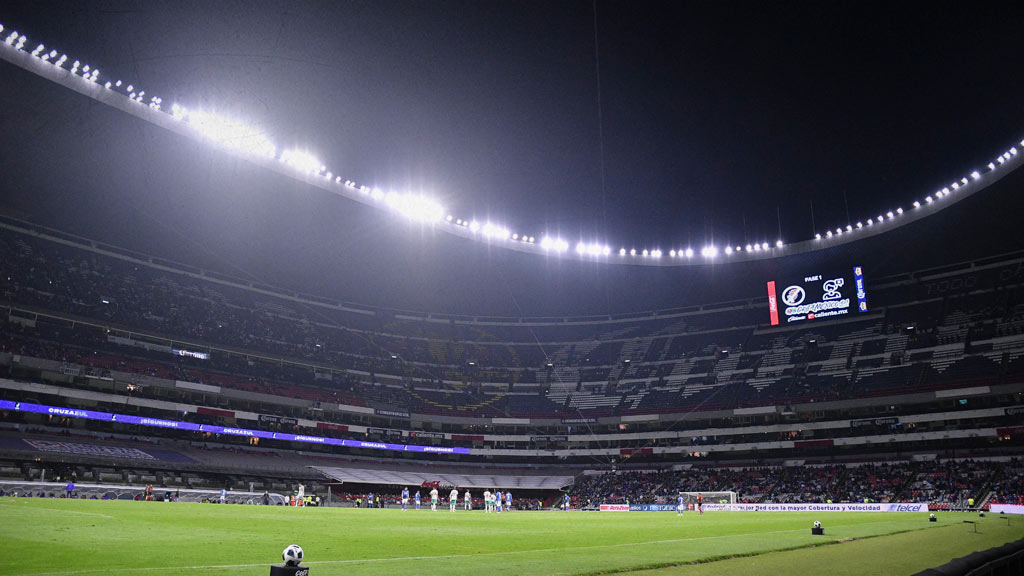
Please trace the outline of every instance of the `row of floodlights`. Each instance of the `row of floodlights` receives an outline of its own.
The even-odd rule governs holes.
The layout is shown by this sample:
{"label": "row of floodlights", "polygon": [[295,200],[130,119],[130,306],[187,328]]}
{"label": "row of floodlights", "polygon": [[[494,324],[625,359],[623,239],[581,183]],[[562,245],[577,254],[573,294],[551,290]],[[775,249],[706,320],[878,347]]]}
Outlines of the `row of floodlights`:
{"label": "row of floodlights", "polygon": [[[247,122],[205,111],[193,111],[173,103],[170,114],[174,119],[185,122],[206,139],[240,153],[276,159],[306,175],[318,176],[369,198],[412,220],[430,223],[443,222],[466,230],[487,240],[510,241],[538,245],[545,252],[566,253],[571,246],[565,239],[542,236],[538,244],[534,236],[512,232],[505,226],[454,217],[435,201],[422,195],[388,192],[360,185],[335,175],[314,155],[300,150],[286,150],[277,155],[277,150],[264,131]],[[703,247],[698,254],[707,259],[717,258],[722,252],[726,255],[768,252],[772,248],[767,242],[752,244],[720,247],[713,245]],[[825,232],[824,237],[829,238],[882,224],[904,214],[902,207],[882,215]],[[55,49],[47,52],[43,44],[39,44],[30,55],[61,68],[69,58]],[[581,256],[604,257],[611,255],[612,249],[606,244],[578,242],[575,252]],[[929,205],[970,184],[970,180],[965,177],[923,199]],[[93,83],[98,82],[99,70],[75,59],[70,70],[71,75],[78,75],[81,68],[81,78]],[[619,257],[662,258],[663,252],[659,249],[649,250],[623,249],[618,250]],[[13,31],[4,38],[4,44],[22,51],[27,40],[26,36]],[[989,172],[1018,155],[1017,148],[1013,147],[988,165]],[[143,103],[145,92],[128,83],[124,88],[125,95],[134,102]],[[668,250],[671,258],[693,258],[697,253],[691,248]],[[162,98],[151,96],[148,105],[152,109],[162,112]],[[121,88],[124,84],[121,80],[104,82],[104,87],[109,90]],[[978,181],[983,176],[977,171],[970,173],[971,180]],[[912,204],[916,210],[923,205],[919,200]],[[777,240],[775,248],[784,247],[782,240]],[[814,239],[821,240],[824,236],[819,232]],[[0,35],[5,30],[0,23]]]}
{"label": "row of floodlights", "polygon": [[[893,211],[887,211],[884,216],[880,214],[874,218],[870,218],[865,221],[858,221],[855,225],[849,224],[844,228],[840,227],[826,232],[824,237],[829,238],[841,236],[845,233],[851,233],[868,227],[872,227],[876,224],[881,224],[888,220],[892,220],[904,214],[904,210],[900,207]],[[924,198],[924,204],[932,204],[938,200],[943,199],[976,181],[982,180],[982,174],[976,170],[970,173],[969,177],[964,177]],[[1019,154],[1016,147],[1012,147],[999,156],[995,161],[988,163],[987,168],[990,173]],[[913,209],[920,209],[922,205],[921,200],[914,200]],[[819,240],[823,239],[822,233],[817,233],[814,239]],[[1019,143],[1024,148],[1024,139]]]}

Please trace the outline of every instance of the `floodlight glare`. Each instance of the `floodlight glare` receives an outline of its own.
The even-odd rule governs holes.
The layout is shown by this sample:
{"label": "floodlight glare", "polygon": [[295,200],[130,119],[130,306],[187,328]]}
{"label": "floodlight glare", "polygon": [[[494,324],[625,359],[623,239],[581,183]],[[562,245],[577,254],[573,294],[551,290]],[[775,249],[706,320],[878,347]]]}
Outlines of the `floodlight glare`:
{"label": "floodlight glare", "polygon": [[630,251],[630,255],[632,256],[636,256],[636,251],[635,249],[631,249]]}
{"label": "floodlight glare", "polygon": [[979,172],[975,171],[974,170],[971,174],[972,179],[977,180],[981,179],[979,178],[981,177]]}
{"label": "floodlight glare", "polygon": [[687,258],[692,258],[694,255],[694,251],[691,249],[693,248],[687,248],[685,252],[685,254]]}
{"label": "floodlight glare", "polygon": [[625,248],[620,248],[619,253],[620,256],[624,256],[626,253],[626,252]]}
{"label": "floodlight glare", "polygon": [[776,245],[777,248],[782,248],[783,246],[783,242],[780,238],[780,240],[777,240]]}
{"label": "floodlight glare", "polygon": [[815,235],[815,239],[818,240],[820,240],[822,236],[820,235],[822,234],[818,233]]}
{"label": "floodlight glare", "polygon": [[725,249],[725,254],[727,255],[731,255],[733,251],[732,247],[731,246],[727,246]]}
{"label": "floodlight glare", "polygon": [[672,249],[669,254],[671,258],[672,257],[676,257],[676,250]]}
{"label": "floodlight glare", "polygon": [[896,211],[898,215],[899,214],[902,215],[903,213],[903,209],[900,207],[898,207]]}
{"label": "floodlight glare", "polygon": [[385,199],[386,204],[393,210],[412,220],[427,222],[434,222],[440,220],[443,216],[445,211],[438,203],[428,198],[419,195],[388,193]]}
{"label": "floodlight glare", "polygon": [[[276,148],[267,137],[264,131],[246,122],[204,111],[195,111],[190,114],[188,118],[189,125],[206,138],[216,143],[241,153],[270,157],[275,156]],[[140,100],[144,92],[139,94]]]}

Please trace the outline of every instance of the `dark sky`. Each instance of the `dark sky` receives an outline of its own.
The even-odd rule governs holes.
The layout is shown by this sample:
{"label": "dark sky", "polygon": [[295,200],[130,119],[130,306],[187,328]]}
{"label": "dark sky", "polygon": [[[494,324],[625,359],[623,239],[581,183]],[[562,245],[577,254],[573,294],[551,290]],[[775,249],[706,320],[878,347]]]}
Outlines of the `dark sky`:
{"label": "dark sky", "polygon": [[[246,118],[265,128],[279,148],[308,147],[343,177],[387,189],[421,191],[437,197],[451,212],[523,230],[640,248],[775,240],[798,241],[812,236],[811,204],[818,231],[861,219],[916,199],[983,165],[1024,136],[1024,77],[1018,64],[1024,4],[645,2],[148,2],[0,3],[0,24],[67,53],[172,102]],[[0,63],[0,164],[3,168],[0,211],[106,241],[268,282],[385,306],[547,314],[645,309],[673,304],[672,292],[707,282],[701,273],[561,264],[497,251],[410,226],[392,217],[261,170]],[[495,284],[521,288],[470,304],[461,291],[493,292]],[[718,275],[763,277],[772,264],[760,264]],[[656,282],[649,294],[634,288]]]}

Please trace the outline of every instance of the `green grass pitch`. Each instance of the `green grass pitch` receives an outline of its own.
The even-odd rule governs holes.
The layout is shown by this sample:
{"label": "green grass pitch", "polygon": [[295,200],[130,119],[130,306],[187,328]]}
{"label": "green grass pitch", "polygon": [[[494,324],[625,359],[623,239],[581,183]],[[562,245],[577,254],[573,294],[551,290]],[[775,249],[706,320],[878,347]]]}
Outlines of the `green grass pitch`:
{"label": "green grass pitch", "polygon": [[[233,576],[267,574],[286,544],[302,545],[312,576],[332,576],[437,574],[474,576],[627,573],[661,576],[691,575],[827,573],[831,576],[874,574],[910,574],[963,555],[1024,537],[1024,518],[1004,519],[952,513],[939,514],[939,523],[927,523],[927,514],[881,513],[687,513],[681,518],[673,513],[512,512],[499,515],[473,512],[331,509],[44,499],[2,498],[0,504],[0,575],[69,575],[162,576],[174,574]],[[812,536],[809,528],[815,519],[825,525],[826,536]],[[978,534],[963,521],[978,520]]]}

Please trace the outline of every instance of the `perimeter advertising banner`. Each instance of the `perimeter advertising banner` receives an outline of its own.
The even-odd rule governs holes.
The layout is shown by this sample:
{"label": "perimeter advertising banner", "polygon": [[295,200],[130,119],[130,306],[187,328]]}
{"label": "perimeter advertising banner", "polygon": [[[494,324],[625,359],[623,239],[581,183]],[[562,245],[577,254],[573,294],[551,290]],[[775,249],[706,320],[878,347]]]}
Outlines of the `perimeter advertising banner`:
{"label": "perimeter advertising banner", "polygon": [[928,512],[928,503],[835,503],[831,504],[811,503],[763,503],[761,504],[704,504],[705,511],[746,511],[769,512]]}

